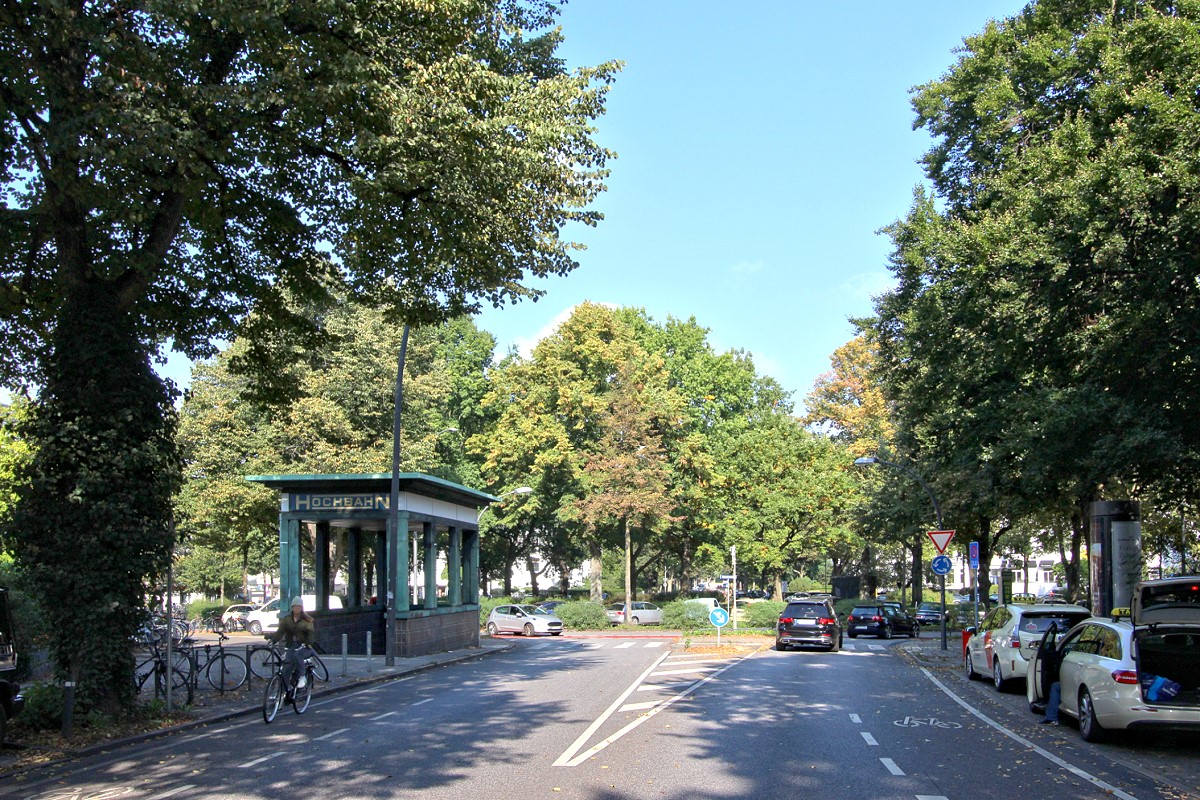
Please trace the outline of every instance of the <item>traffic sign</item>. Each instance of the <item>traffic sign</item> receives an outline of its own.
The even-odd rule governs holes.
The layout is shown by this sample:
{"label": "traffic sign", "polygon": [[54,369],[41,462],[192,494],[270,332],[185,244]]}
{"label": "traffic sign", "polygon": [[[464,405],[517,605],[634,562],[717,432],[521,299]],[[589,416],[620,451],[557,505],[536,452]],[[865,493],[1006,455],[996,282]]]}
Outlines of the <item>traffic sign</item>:
{"label": "traffic sign", "polygon": [[709,616],[709,620],[715,627],[720,628],[725,626],[729,621],[729,613],[724,609],[720,607],[716,607],[711,610]]}
{"label": "traffic sign", "polygon": [[950,558],[944,555],[938,555],[932,559],[931,566],[934,573],[941,576],[947,575],[952,569],[952,563]]}
{"label": "traffic sign", "polygon": [[970,568],[974,570],[979,570],[980,552],[980,548],[978,540],[969,543],[969,552]]}
{"label": "traffic sign", "polygon": [[939,554],[943,554],[950,541],[956,533],[953,529],[948,531],[929,531],[927,534]]}

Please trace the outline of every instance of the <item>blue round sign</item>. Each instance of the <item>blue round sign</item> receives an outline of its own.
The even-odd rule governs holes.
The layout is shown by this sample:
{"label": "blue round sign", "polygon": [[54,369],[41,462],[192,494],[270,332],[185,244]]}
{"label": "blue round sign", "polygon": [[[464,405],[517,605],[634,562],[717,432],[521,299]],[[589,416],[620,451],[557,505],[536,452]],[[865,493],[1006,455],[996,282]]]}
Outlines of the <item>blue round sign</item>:
{"label": "blue round sign", "polygon": [[725,626],[729,621],[729,614],[725,609],[718,607],[711,610],[709,616],[710,622],[716,627],[720,628]]}
{"label": "blue round sign", "polygon": [[944,576],[950,573],[952,569],[952,563],[950,557],[943,555],[938,555],[932,559],[931,565],[932,569],[935,574]]}

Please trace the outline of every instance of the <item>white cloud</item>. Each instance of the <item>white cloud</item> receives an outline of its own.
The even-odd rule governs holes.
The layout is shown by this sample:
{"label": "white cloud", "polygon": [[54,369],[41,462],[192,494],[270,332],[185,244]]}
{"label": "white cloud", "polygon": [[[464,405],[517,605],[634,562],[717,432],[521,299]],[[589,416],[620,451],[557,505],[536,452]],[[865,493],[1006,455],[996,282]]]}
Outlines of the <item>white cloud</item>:
{"label": "white cloud", "polygon": [[730,269],[730,273],[735,276],[741,278],[747,277],[761,273],[766,270],[766,264],[761,260],[756,260],[752,261],[742,260],[733,265]]}

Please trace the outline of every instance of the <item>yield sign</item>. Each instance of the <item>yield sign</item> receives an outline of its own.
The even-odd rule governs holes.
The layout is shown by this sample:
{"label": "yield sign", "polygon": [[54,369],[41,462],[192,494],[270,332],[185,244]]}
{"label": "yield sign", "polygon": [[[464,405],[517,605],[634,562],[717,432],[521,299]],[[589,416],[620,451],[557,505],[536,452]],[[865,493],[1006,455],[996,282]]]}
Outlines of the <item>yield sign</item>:
{"label": "yield sign", "polygon": [[939,554],[944,554],[946,548],[955,534],[954,530],[946,531],[931,531],[927,532],[928,536]]}

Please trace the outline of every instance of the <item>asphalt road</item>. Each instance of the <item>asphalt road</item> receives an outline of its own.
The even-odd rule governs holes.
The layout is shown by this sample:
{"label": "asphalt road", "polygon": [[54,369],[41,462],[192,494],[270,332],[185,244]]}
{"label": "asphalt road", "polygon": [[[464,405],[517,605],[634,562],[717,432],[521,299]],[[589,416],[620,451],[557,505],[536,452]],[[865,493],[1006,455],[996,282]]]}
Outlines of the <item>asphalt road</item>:
{"label": "asphalt road", "polygon": [[1122,800],[1187,797],[1178,789],[1155,780],[1127,751],[1078,746],[1073,730],[1041,728],[1027,710],[1010,708],[1017,696],[995,700],[981,684],[969,684],[955,671],[924,668],[899,655],[900,642],[858,641],[841,653],[762,651],[747,657],[704,656],[675,649],[667,639],[520,639],[510,652],[327,698],[300,717],[287,711],[269,726],[255,716],[7,780],[0,790],[2,800],[156,800],[202,798],[551,798],[620,799],[813,798],[1017,799],[1118,797]]}

